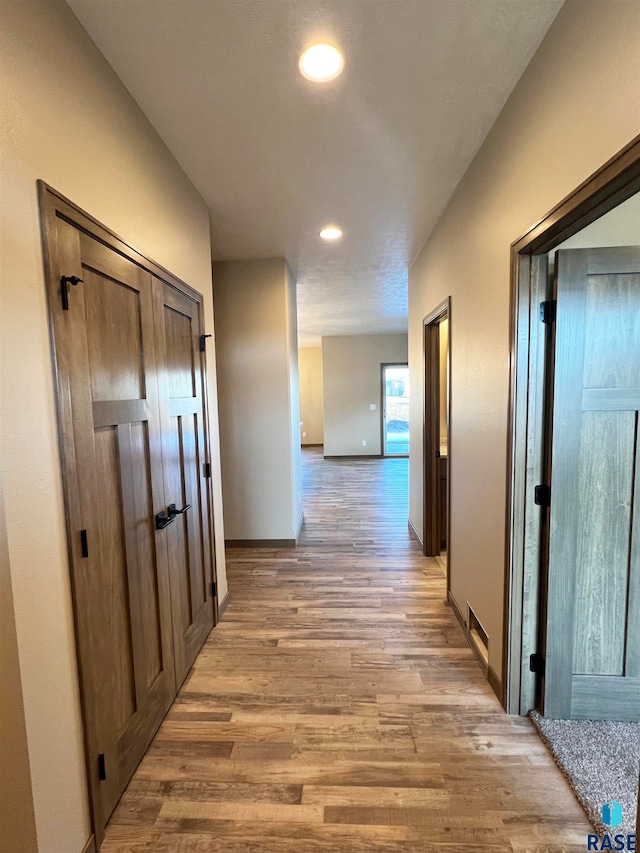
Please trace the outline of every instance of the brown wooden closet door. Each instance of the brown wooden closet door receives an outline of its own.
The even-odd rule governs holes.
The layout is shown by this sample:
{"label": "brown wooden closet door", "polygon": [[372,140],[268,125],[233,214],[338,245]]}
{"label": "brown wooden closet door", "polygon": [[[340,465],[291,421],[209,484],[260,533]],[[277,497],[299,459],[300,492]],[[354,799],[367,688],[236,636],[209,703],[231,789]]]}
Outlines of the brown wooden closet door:
{"label": "brown wooden closet door", "polygon": [[205,469],[208,458],[205,440],[204,394],[202,356],[199,345],[202,332],[199,303],[156,278],[154,284],[157,340],[159,348],[159,383],[162,420],[164,485],[167,504],[174,504],[177,514],[174,522],[167,530],[171,592],[174,653],[177,683],[181,684],[214,624],[213,553],[210,532],[210,501]]}
{"label": "brown wooden closet door", "polygon": [[[71,545],[76,619],[88,747],[90,781],[98,836],[102,830],[175,695],[166,540],[167,531],[155,529],[154,516],[164,508],[151,274],[62,220],[57,220],[57,266],[63,275],[76,275],[83,280],[69,292],[69,310],[62,310],[59,290],[49,292],[56,337],[63,443],[65,447],[69,537]],[[86,552],[83,548],[83,529],[86,533]]]}

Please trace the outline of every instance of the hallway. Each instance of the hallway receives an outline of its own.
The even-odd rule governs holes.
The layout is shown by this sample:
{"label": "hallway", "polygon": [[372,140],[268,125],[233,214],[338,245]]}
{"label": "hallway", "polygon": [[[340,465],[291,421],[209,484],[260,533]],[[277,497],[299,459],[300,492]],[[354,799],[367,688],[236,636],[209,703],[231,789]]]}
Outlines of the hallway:
{"label": "hallway", "polygon": [[109,824],[102,852],[193,853],[306,853],[311,850],[332,853],[413,853],[418,851],[544,853],[583,851],[590,828],[576,800],[527,720],[505,716],[483,676],[445,599],[445,580],[436,562],[425,558],[406,532],[408,459],[324,460],[318,449],[303,451],[305,527],[297,550],[232,550],[228,556],[231,601],[220,625],[211,634],[185,684]]}

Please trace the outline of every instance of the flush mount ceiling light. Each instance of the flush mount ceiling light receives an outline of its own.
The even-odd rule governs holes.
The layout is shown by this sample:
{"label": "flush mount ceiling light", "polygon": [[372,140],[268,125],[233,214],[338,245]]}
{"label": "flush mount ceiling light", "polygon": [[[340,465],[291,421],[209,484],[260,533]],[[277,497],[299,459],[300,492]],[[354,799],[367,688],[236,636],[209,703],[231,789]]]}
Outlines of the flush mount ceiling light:
{"label": "flush mount ceiling light", "polygon": [[342,230],[339,227],[332,225],[323,228],[320,232],[320,237],[325,240],[329,241],[333,241],[339,239],[343,234]]}
{"label": "flush mount ceiling light", "polygon": [[343,56],[336,48],[328,44],[317,44],[304,51],[300,57],[299,66],[302,75],[311,81],[324,82],[335,79],[342,71],[344,64]]}

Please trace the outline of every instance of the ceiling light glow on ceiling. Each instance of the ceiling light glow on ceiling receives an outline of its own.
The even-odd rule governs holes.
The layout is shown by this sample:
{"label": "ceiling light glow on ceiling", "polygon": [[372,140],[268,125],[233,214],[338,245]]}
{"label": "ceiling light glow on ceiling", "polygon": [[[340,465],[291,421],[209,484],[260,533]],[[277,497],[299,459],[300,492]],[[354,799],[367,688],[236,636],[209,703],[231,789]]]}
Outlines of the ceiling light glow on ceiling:
{"label": "ceiling light glow on ceiling", "polygon": [[325,240],[330,241],[336,240],[342,237],[343,232],[339,227],[331,225],[332,226],[327,226],[320,231],[321,238]]}
{"label": "ceiling light glow on ceiling", "polygon": [[309,48],[302,53],[299,63],[300,70],[303,76],[312,81],[323,82],[335,79],[342,71],[344,64],[343,56],[336,48],[328,44],[318,44]]}

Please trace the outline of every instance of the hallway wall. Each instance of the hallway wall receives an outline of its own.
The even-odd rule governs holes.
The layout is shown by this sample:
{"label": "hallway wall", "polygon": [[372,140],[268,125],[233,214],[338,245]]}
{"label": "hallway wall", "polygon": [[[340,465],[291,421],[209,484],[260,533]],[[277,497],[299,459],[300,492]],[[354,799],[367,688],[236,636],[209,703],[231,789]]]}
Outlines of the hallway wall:
{"label": "hallway wall", "polygon": [[35,853],[37,846],[27,739],[18,652],[15,618],[5,521],[2,482],[2,471],[0,467],[0,769],[0,804],[0,849],[7,852]]}
{"label": "hallway wall", "polygon": [[299,427],[300,414],[297,384],[297,321],[295,313],[295,284],[283,257],[255,260],[218,262],[214,264],[214,286],[218,348],[218,373],[225,528],[228,540],[294,539],[302,514]]}
{"label": "hallway wall", "polygon": [[[0,463],[2,467],[9,558],[38,842],[41,853],[79,853],[88,839],[89,827],[64,514],[36,187],[41,177],[140,250],[204,293],[206,331],[213,332],[209,221],[208,208],[63,0],[2,0],[0,44],[1,183],[0,238],[2,313],[0,317]],[[216,407],[215,356],[211,340],[208,349],[215,513],[219,537],[216,545],[220,597],[226,592]]]}
{"label": "hallway wall", "polygon": [[306,432],[306,436],[301,436],[301,445],[322,445],[324,440],[323,419],[323,388],[322,365],[322,347],[300,347],[299,354],[300,388],[302,432]]}
{"label": "hallway wall", "polygon": [[301,416],[300,411],[300,391],[298,349],[297,304],[297,282],[287,262],[285,260],[286,316],[287,342],[287,358],[289,370],[289,408],[291,423],[291,429],[289,434],[292,487],[292,508],[294,523],[294,539],[299,535],[303,520],[302,477],[302,463],[300,441],[299,442]]}
{"label": "hallway wall", "polygon": [[[353,455],[371,456],[381,454],[381,363],[407,362],[407,335],[399,334],[328,336],[322,338],[322,359],[324,410],[324,454],[328,456]],[[370,409],[371,403],[376,405],[375,412]],[[364,439],[366,446],[361,446]]]}
{"label": "hallway wall", "polygon": [[[501,674],[504,576],[506,455],[509,375],[510,244],[639,133],[640,123],[640,13],[636,0],[567,0],[409,272],[409,329],[412,388],[419,388],[422,381],[422,318],[450,294],[452,298],[452,454],[450,460],[452,506],[450,560],[452,593],[464,615],[470,603],[489,636],[489,664],[499,678]],[[411,400],[411,522],[421,531],[423,507],[422,402],[418,393]]]}

